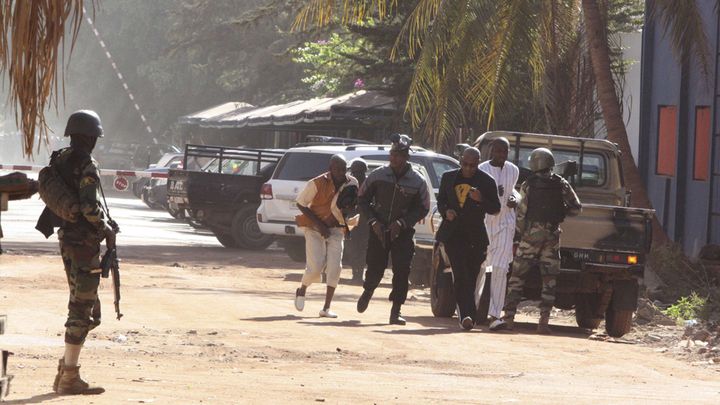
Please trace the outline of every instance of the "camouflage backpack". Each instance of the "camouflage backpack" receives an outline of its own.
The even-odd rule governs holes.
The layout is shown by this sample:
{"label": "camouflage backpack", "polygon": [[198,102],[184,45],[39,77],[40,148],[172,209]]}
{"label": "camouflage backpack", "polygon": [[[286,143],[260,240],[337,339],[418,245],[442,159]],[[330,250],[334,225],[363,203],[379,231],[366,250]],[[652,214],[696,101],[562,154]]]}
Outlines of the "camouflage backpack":
{"label": "camouflage backpack", "polygon": [[77,221],[80,214],[80,203],[78,193],[69,186],[62,177],[55,163],[56,159],[62,151],[53,152],[49,165],[45,167],[40,171],[38,179],[39,185],[39,194],[41,198],[46,205],[52,212],[65,221],[73,223]]}

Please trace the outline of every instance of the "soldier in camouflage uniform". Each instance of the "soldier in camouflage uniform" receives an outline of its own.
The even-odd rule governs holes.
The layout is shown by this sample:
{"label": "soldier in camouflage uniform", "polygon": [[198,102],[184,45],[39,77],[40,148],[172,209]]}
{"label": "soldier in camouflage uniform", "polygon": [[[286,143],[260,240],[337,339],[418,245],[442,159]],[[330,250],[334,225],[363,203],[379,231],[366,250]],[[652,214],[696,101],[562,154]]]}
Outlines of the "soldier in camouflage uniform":
{"label": "soldier in camouflage uniform", "polygon": [[581,210],[582,206],[575,192],[566,180],[552,172],[555,162],[551,151],[545,148],[537,148],[530,154],[529,165],[533,173],[522,185],[520,190],[521,201],[517,211],[516,231],[521,235],[521,241],[515,256],[504,307],[504,318],[508,329],[512,329],[516,311],[522,297],[525,280],[533,267],[538,264],[542,279],[542,288],[540,308],[541,312],[537,330],[540,334],[549,334],[550,330],[548,325],[550,313],[555,301],[556,278],[560,271],[560,262],[559,247],[561,230],[559,226],[566,216],[576,216]]}
{"label": "soldier in camouflage uniform", "polygon": [[56,151],[51,158],[51,165],[55,165],[64,181],[72,190],[77,190],[80,202],[81,215],[75,223],[64,222],[58,232],[61,252],[69,288],[68,318],[65,324],[65,353],[58,366],[58,371],[53,388],[56,393],[64,395],[103,393],[103,389],[99,387],[91,387],[80,378],[78,361],[81,350],[89,331],[100,324],[98,290],[100,275],[100,244],[104,238],[108,248],[113,248],[115,243],[115,233],[107,222],[98,196],[99,178],[97,162],[90,156],[98,139],[103,136],[103,130],[99,116],[94,111],[82,110],[70,115],[64,135],[71,138],[70,147]]}

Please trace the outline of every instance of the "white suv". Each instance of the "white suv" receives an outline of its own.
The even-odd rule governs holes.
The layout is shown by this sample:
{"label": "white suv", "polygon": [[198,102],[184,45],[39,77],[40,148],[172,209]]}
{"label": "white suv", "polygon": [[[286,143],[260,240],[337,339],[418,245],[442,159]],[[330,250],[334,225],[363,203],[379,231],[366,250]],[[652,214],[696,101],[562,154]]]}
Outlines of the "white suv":
{"label": "white suv", "polygon": [[[288,237],[283,242],[291,257],[295,258],[292,250],[295,248],[298,258],[304,253],[304,243],[300,245],[292,242],[302,242],[302,231],[295,223],[295,216],[300,213],[296,205],[296,197],[307,181],[323,173],[328,170],[330,157],[335,154],[342,154],[349,162],[358,157],[374,163],[370,165],[371,169],[388,160],[390,145],[366,145],[337,146],[324,145],[290,148],[279,162],[270,180],[262,186],[261,193],[262,200],[257,212],[258,224],[262,233]],[[420,166],[435,194],[437,194],[441,177],[445,171],[459,168],[458,161],[450,157],[416,147],[411,147],[410,162]],[[431,226],[431,221],[422,221],[416,228],[416,239],[419,244],[432,246],[433,235],[431,229],[423,229]]]}

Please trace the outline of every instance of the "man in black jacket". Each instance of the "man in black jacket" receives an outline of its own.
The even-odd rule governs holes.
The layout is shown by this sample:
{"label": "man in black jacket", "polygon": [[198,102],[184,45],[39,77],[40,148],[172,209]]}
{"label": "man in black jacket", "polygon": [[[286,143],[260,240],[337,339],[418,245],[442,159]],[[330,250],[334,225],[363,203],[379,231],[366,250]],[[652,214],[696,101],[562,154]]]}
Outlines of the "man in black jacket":
{"label": "man in black jacket", "polygon": [[414,255],[414,226],[429,213],[430,197],[425,178],[408,163],[411,141],[407,135],[394,135],[391,139],[390,164],[377,169],[370,174],[360,189],[358,204],[370,227],[366,259],[367,267],[363,293],[357,303],[357,310],[361,313],[366,310],[374,291],[380,283],[388,263],[388,256],[392,255],[393,274],[392,289],[389,299],[393,302],[389,323],[397,325],[405,325],[406,321],[400,314],[401,305],[405,302],[408,290],[408,280],[411,262]]}
{"label": "man in black jacket", "polygon": [[476,310],[474,295],[476,280],[485,257],[489,242],[484,223],[485,214],[496,215],[501,207],[498,196],[498,190],[494,179],[482,171],[478,170],[480,155],[479,150],[471,147],[465,150],[461,159],[461,168],[445,172],[442,177],[437,202],[443,220],[435,238],[443,243],[452,268],[458,311],[458,317],[461,327],[466,330],[471,330],[475,324]]}

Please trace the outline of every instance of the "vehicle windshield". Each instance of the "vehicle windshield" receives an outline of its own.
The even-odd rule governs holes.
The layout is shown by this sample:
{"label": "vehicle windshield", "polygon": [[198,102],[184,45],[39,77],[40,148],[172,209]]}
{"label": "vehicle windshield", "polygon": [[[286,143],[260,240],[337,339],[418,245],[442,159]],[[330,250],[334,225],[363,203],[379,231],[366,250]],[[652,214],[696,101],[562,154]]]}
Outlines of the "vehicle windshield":
{"label": "vehicle windshield", "polygon": [[[433,188],[438,188],[443,174],[449,170],[459,169],[459,165],[451,160],[439,158],[432,158],[425,156],[411,155],[409,159],[411,163],[417,164],[427,169],[429,178]],[[362,158],[366,160],[385,161],[389,161],[389,155],[367,155]],[[430,174],[430,169],[427,164],[429,162],[434,173]]]}
{"label": "vehicle windshield", "polygon": [[435,178],[432,182],[434,187],[438,188],[443,174],[447,171],[458,169],[458,165],[453,162],[443,159],[432,159],[432,164],[435,174]]}
{"label": "vehicle windshield", "polygon": [[314,178],[328,170],[331,155],[319,153],[295,152],[288,152],[283,156],[273,177],[278,180],[301,181],[306,181]]}
{"label": "vehicle windshield", "polygon": [[[604,185],[606,181],[606,161],[601,153],[585,152],[583,157],[582,180],[582,186],[600,187]],[[576,161],[579,165],[579,151],[553,150],[556,165],[569,161]],[[516,161],[520,167],[529,169],[529,157],[534,148],[528,148],[520,147],[520,158]],[[511,148],[508,157],[508,161],[515,161],[515,148]]]}
{"label": "vehicle windshield", "polygon": [[[224,159],[221,168],[220,173],[224,174],[239,175],[256,175],[258,172],[257,161],[253,160],[237,159]],[[218,164],[217,159],[213,159],[203,167],[202,171],[209,172],[218,173]],[[261,162],[261,169],[272,163],[267,162]]]}

